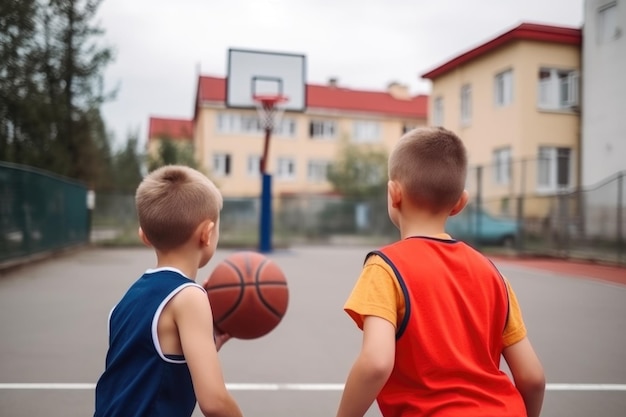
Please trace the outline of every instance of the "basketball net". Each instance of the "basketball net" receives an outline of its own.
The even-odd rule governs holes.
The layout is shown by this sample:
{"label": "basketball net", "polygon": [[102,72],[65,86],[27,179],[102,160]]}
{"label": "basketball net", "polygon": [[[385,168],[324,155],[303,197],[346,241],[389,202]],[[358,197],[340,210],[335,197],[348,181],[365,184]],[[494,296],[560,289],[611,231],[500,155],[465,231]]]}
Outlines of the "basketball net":
{"label": "basketball net", "polygon": [[289,100],[287,97],[279,95],[256,95],[254,99],[257,109],[260,125],[263,130],[274,131],[281,122],[285,108],[281,105]]}

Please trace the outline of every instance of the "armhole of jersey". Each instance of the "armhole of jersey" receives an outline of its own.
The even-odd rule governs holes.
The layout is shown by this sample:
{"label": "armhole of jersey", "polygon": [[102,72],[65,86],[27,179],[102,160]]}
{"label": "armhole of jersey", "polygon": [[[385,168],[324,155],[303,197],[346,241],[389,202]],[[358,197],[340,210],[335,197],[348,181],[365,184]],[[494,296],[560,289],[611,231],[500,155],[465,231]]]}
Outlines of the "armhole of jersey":
{"label": "armhole of jersey", "polygon": [[410,299],[408,294],[408,290],[402,277],[397,269],[390,259],[380,251],[372,251],[367,255],[366,259],[372,255],[376,255],[382,258],[390,267],[393,270],[395,277],[399,284],[401,288],[405,302],[405,311],[404,316],[401,322],[398,326],[396,333],[396,340],[398,340],[403,334],[407,326],[409,318],[411,311],[411,304]]}
{"label": "armhole of jersey", "polygon": [[111,332],[111,320],[113,312],[117,306],[117,303],[110,311],[108,315],[107,324],[107,326],[108,336],[110,340]]}
{"label": "armhole of jersey", "polygon": [[502,283],[504,286],[506,298],[506,308],[507,308],[504,326],[503,330],[502,328],[503,334],[508,324],[509,317],[510,311],[510,301],[509,290],[508,285],[505,279],[502,275],[499,270],[492,261],[488,258],[486,258],[492,266],[497,273],[500,278]]}
{"label": "armhole of jersey", "polygon": [[163,361],[171,363],[180,364],[186,363],[186,360],[183,359],[181,360],[169,358],[164,354],[161,348],[158,338],[158,321],[163,310],[169,301],[184,288],[192,286],[197,287],[206,292],[204,288],[198,284],[194,283],[185,283],[176,288],[168,294],[158,307],[154,315],[151,328],[153,343],[156,350],[159,356]]}

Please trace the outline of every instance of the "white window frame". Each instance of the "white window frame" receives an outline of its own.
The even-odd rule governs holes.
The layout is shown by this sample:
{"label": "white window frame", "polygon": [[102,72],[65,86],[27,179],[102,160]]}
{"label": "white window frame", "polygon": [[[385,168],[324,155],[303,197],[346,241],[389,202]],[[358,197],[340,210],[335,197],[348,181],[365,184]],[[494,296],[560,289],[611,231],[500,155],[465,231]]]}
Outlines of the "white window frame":
{"label": "white window frame", "polygon": [[239,126],[240,126],[238,114],[232,113],[222,112],[217,113],[216,128],[218,133],[236,133],[240,130]]}
{"label": "white window frame", "polygon": [[439,97],[434,98],[433,105],[433,126],[443,126],[444,118],[444,100],[442,96],[437,96]]}
{"label": "white window frame", "polygon": [[493,150],[493,179],[495,184],[500,185],[509,185],[511,181],[512,161],[512,150],[510,146],[498,148]]}
{"label": "white window frame", "polygon": [[[217,113],[216,129],[218,133],[227,134],[259,135],[263,134],[264,130],[261,125],[258,114],[239,113],[225,111]],[[297,134],[297,121],[293,118],[282,118],[274,128],[272,133],[276,136],[287,138],[295,138]]]}
{"label": "white window frame", "polygon": [[309,182],[316,183],[322,183],[327,181],[327,175],[330,162],[331,161],[319,159],[312,159],[308,161],[307,168],[307,178]]}
{"label": "white window frame", "polygon": [[360,143],[375,143],[381,141],[381,132],[380,123],[376,121],[362,120],[357,120],[353,122],[353,142]]}
{"label": "white window frame", "polygon": [[540,68],[538,76],[538,107],[543,110],[567,110],[571,109],[579,104],[579,75],[578,71],[569,69],[544,68]]}
{"label": "white window frame", "polygon": [[212,159],[213,163],[213,167],[212,171],[215,176],[220,177],[226,177],[231,175],[232,171],[232,156],[228,153],[222,152],[220,153],[214,153]]}
{"label": "white window frame", "polygon": [[325,139],[335,139],[337,130],[337,125],[334,120],[312,119],[309,123],[309,137],[314,140]]}
{"label": "white window frame", "polygon": [[461,87],[460,94],[460,116],[462,125],[467,125],[471,123],[472,117],[472,90],[470,84],[466,84]]}
{"label": "white window frame", "polygon": [[618,23],[619,16],[618,18],[617,2],[614,1],[599,8],[597,14],[597,35],[599,43],[606,43],[614,40],[618,38],[620,33]]}
{"label": "white window frame", "polygon": [[247,159],[246,166],[247,175],[250,177],[256,178],[260,176],[260,172],[261,156],[255,154],[253,155],[248,155]]}
{"label": "white window frame", "polygon": [[505,107],[513,103],[514,95],[513,69],[509,69],[499,73],[495,75],[494,80],[494,102],[496,107]]}
{"label": "white window frame", "polygon": [[277,125],[273,130],[273,134],[280,137],[287,138],[295,138],[297,134],[297,123],[296,119],[292,118],[282,118]]}
{"label": "white window frame", "polygon": [[276,178],[282,180],[294,180],[296,177],[296,163],[294,157],[277,157],[276,174]]}
{"label": "white window frame", "polygon": [[[541,146],[538,148],[537,161],[537,191],[545,193],[554,192],[571,189],[573,185],[574,152],[571,148],[563,146]],[[559,176],[559,168],[558,157],[560,151],[568,153],[568,159],[567,184],[558,184]]]}
{"label": "white window frame", "polygon": [[260,122],[257,115],[253,114],[247,114],[227,112],[219,112],[217,115],[217,132],[224,134],[254,134],[254,135],[262,133]]}

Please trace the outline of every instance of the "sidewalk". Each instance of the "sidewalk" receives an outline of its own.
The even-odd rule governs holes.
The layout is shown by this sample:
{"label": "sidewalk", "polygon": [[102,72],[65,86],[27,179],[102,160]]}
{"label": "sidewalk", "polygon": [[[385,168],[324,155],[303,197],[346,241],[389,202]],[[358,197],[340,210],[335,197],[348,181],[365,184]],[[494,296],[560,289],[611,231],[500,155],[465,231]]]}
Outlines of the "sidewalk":
{"label": "sidewalk", "polygon": [[595,279],[623,285],[626,285],[626,267],[614,266],[606,265],[574,260],[549,259],[543,258],[519,258],[495,255],[490,257],[494,261],[525,267],[550,271],[561,274],[590,279]]}

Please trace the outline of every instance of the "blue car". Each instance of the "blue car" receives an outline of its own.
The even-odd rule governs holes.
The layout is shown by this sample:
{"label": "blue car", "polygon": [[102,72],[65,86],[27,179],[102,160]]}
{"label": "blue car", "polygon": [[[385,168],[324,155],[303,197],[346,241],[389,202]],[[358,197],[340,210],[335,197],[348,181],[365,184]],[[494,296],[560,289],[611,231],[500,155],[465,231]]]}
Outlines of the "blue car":
{"label": "blue car", "polygon": [[517,221],[513,219],[502,217],[497,217],[490,214],[483,209],[477,210],[474,205],[467,205],[462,212],[449,218],[446,224],[446,231],[455,239],[475,244],[488,245],[494,245],[512,247],[515,243],[516,239],[518,235],[519,225]]}

